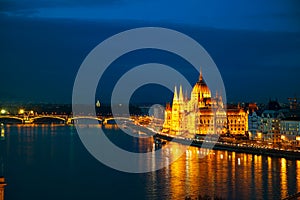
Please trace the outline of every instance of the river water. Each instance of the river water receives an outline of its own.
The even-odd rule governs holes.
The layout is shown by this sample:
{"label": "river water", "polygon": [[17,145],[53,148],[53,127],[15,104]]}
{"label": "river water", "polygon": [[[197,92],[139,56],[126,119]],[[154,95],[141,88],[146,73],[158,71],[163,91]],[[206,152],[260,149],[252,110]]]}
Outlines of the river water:
{"label": "river water", "polygon": [[[199,148],[191,147],[176,161],[169,166],[154,172],[139,174],[131,174],[114,170],[102,164],[87,152],[80,140],[74,126],[56,125],[5,125],[1,130],[5,135],[0,142],[0,164],[2,165],[0,173],[5,176],[7,184],[5,191],[5,200],[29,200],[54,199],[59,200],[102,199],[184,199],[189,196],[194,199],[200,195],[218,196],[224,199],[278,199],[300,191],[300,161],[264,156],[223,151],[211,151],[209,155],[203,158],[199,158]],[[104,128],[106,134],[114,143],[127,150],[138,152],[150,151],[154,149],[152,138],[141,139],[130,137],[114,126]],[[175,152],[176,148],[180,148],[180,144],[171,143],[166,148],[170,148],[170,152]]]}

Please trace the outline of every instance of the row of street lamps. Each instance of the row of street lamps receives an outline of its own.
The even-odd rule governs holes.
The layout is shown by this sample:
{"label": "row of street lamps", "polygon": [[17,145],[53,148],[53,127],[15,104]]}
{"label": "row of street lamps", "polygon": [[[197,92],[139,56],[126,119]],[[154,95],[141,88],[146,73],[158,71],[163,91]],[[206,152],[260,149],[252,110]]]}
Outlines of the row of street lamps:
{"label": "row of street lamps", "polygon": [[[21,108],[20,110],[19,108],[18,114],[21,115],[28,114],[29,115],[34,114],[34,111],[33,110],[27,111],[25,109]],[[1,116],[2,115],[7,115],[11,113],[6,110],[2,108],[0,111]]]}

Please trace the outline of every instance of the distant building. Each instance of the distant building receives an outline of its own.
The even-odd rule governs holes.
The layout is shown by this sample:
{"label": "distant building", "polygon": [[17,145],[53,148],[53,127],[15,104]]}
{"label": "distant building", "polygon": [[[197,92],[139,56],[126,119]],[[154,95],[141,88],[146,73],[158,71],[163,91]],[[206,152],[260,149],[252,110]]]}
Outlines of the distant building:
{"label": "distant building", "polygon": [[266,106],[265,110],[270,110],[277,111],[282,109],[282,108],[278,102],[277,100],[271,100],[271,98]]}
{"label": "distant building", "polygon": [[289,117],[282,120],[281,119],[280,126],[281,139],[295,145],[300,146],[300,118]]}
{"label": "distant building", "polygon": [[284,118],[284,116],[281,112],[273,110],[266,110],[262,113],[261,120],[261,128],[263,135],[263,139],[270,142],[277,143],[281,142],[279,123],[280,125],[280,119]]}
{"label": "distant building", "polygon": [[256,103],[249,103],[248,106],[249,113],[252,114],[253,112],[257,112],[259,108],[258,107]]}
{"label": "distant building", "polygon": [[228,109],[226,113],[222,98],[217,93],[215,97],[211,97],[211,92],[205,82],[201,72],[199,78],[199,79],[193,88],[189,100],[187,95],[183,95],[182,87],[179,88],[179,95],[177,92],[177,88],[175,87],[174,95],[172,105],[167,104],[165,112],[165,118],[163,128],[163,132],[167,132],[171,134],[179,135],[184,134],[193,138],[195,134],[224,134],[228,133],[233,134],[244,134],[248,132],[248,113],[239,107]]}
{"label": "distant building", "polygon": [[273,100],[270,100],[265,109],[262,113],[261,116],[261,125],[262,139],[265,141],[271,142],[276,144],[277,143],[281,143],[282,141],[280,126],[282,126],[280,124],[281,120],[286,119],[284,118],[290,117],[291,113],[289,109],[286,109],[282,108],[278,102]]}
{"label": "distant building", "polygon": [[99,100],[97,100],[96,104],[96,108],[97,106],[99,109],[100,105],[101,105]]}
{"label": "distant building", "polygon": [[248,123],[249,135],[250,139],[256,139],[260,140],[262,139],[261,128],[261,117],[257,115],[258,114],[254,111],[252,111],[250,115],[249,113]]}
{"label": "distant building", "polygon": [[298,101],[297,97],[293,97],[295,98],[288,98],[290,107],[291,110],[295,110],[298,109]]}

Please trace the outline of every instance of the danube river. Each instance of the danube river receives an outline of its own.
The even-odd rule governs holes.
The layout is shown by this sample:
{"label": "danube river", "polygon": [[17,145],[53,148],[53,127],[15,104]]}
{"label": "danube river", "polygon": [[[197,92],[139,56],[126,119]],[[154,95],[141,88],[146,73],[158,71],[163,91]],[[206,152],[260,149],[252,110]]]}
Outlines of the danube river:
{"label": "danube river", "polygon": [[[58,200],[101,199],[184,199],[189,196],[194,199],[199,195],[217,196],[226,199],[278,199],[300,191],[300,161],[289,160],[284,158],[278,158],[222,151],[213,151],[204,158],[199,158],[199,149],[191,146],[182,157],[167,167],[150,173],[138,174],[131,174],[117,171],[102,164],[91,156],[83,146],[77,134],[74,126],[56,125],[15,125],[0,127],[5,134],[5,138],[0,141],[0,161],[2,166],[0,173],[4,175],[8,184],[5,190],[5,200],[19,200],[24,199],[37,200],[54,199]],[[152,138],[141,139],[129,137],[116,127],[112,126],[105,128],[106,135],[116,144],[125,149],[135,152],[144,152],[154,149]],[[180,148],[180,144],[170,143],[167,148],[174,152],[176,148]]]}

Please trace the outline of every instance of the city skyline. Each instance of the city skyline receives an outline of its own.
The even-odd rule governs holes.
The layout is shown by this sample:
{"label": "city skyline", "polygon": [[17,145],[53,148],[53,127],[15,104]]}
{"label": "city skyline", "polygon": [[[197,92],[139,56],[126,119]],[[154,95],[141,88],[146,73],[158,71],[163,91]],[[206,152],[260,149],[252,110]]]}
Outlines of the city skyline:
{"label": "city skyline", "polygon": [[300,22],[300,0],[213,0],[209,1],[197,0],[182,1],[155,0],[149,1],[127,0],[0,0],[0,200],[19,199],[135,199],[288,199],[300,197]]}

